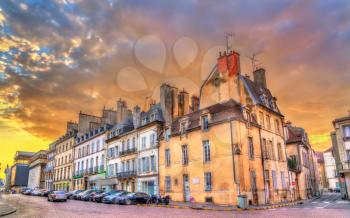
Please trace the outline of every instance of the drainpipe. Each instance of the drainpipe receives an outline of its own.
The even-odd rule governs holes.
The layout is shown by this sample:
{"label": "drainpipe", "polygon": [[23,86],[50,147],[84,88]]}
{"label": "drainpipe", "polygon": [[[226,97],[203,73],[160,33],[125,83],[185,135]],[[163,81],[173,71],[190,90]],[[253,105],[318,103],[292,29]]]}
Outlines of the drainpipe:
{"label": "drainpipe", "polygon": [[260,145],[261,155],[262,165],[263,173],[262,171],[263,179],[264,189],[265,203],[266,205],[267,201],[266,187],[265,170],[264,160],[263,151],[262,144],[261,133],[261,129],[259,126],[259,137]]}
{"label": "drainpipe", "polygon": [[235,184],[236,183],[237,185],[236,177],[235,162],[235,154],[233,141],[233,137],[232,130],[233,130],[232,125],[232,119],[229,120],[230,124],[230,133],[231,143],[232,159],[233,175],[233,179]]}

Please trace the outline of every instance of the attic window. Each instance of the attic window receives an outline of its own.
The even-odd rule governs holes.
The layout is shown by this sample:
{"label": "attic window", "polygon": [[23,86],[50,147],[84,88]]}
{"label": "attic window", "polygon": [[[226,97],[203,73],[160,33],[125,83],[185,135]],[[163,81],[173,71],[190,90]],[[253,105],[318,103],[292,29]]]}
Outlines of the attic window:
{"label": "attic window", "polygon": [[209,118],[208,114],[204,114],[206,115],[202,115],[201,118],[201,123],[202,129],[203,131],[207,131],[209,127]]}
{"label": "attic window", "polygon": [[181,134],[184,134],[186,132],[187,128],[187,121],[184,121],[180,122],[180,130]]}
{"label": "attic window", "polygon": [[154,121],[156,116],[155,113],[152,113],[150,116],[150,122]]}

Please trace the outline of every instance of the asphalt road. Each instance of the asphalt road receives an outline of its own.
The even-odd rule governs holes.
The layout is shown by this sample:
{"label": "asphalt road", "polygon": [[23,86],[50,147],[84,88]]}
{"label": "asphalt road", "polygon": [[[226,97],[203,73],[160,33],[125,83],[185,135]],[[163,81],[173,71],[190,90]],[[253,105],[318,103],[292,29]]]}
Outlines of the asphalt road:
{"label": "asphalt road", "polygon": [[3,197],[3,201],[17,207],[17,212],[6,217],[10,218],[25,217],[48,217],[52,218],[61,217],[82,217],[87,218],[94,217],[125,217],[129,218],[136,217],[198,217],[202,218],[209,217],[213,217],[217,218],[222,217],[264,217],[273,218],[290,217],[315,218],[313,217],[322,218],[350,218],[350,202],[341,200],[338,194],[325,194],[322,198],[300,205],[289,207],[259,211],[236,211],[232,212],[226,211],[210,211],[187,209],[161,208],[155,207],[129,206],[112,205],[100,204],[92,202],[86,202],[71,200],[67,202],[47,202],[46,198],[20,195],[7,195]]}

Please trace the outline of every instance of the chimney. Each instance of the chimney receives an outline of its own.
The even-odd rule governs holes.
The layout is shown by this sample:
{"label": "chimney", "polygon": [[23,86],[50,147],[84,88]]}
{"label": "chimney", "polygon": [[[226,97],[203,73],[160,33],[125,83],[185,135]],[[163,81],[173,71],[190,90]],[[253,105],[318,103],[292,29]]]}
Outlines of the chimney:
{"label": "chimney", "polygon": [[127,106],[126,101],[124,101],[121,99],[120,98],[117,102],[117,107],[116,118],[116,122],[118,123],[122,123],[127,117],[131,115],[131,111],[129,110]]}
{"label": "chimney", "polygon": [[239,58],[239,54],[235,52],[232,51],[228,53],[224,52],[223,55],[219,54],[219,58],[217,60],[217,67],[219,72],[222,73],[228,72],[228,76],[232,76],[240,74],[240,68],[239,64],[240,64]]}
{"label": "chimney", "polygon": [[193,112],[199,110],[199,97],[198,97],[194,95],[192,95],[191,98],[191,104],[192,110]]}
{"label": "chimney", "polygon": [[145,102],[144,111],[149,111],[154,104],[155,106],[155,102],[157,102],[153,99],[152,98],[152,97],[146,97]]}
{"label": "chimney", "polygon": [[261,68],[256,69],[253,73],[254,81],[254,82],[259,85],[265,88],[267,88],[266,79],[265,73],[265,69]]}
{"label": "chimney", "polygon": [[138,128],[140,126],[141,120],[141,109],[137,104],[133,109],[132,115],[133,119],[133,124],[134,128]]}
{"label": "chimney", "polygon": [[178,96],[178,115],[181,116],[185,115],[189,113],[189,94],[184,90],[180,92]]}
{"label": "chimney", "polygon": [[160,103],[163,115],[164,118],[166,123],[171,123],[174,118],[178,116],[178,89],[169,85],[170,84],[165,84],[165,83],[161,85],[160,90]]}

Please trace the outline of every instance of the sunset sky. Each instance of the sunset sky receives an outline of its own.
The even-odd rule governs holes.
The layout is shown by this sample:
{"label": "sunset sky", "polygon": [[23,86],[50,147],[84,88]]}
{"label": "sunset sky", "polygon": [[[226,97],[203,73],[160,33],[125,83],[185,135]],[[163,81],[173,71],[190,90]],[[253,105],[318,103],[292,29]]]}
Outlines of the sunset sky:
{"label": "sunset sky", "polygon": [[346,116],[350,107],[350,1],[288,1],[284,0],[268,1],[257,0],[227,1],[180,0],[174,1],[71,0],[1,0],[0,5],[0,162],[3,168],[0,174],[2,178],[4,166],[11,163],[16,150],[35,151],[48,148],[48,144],[63,134],[67,120],[77,120],[78,111],[99,115],[103,106],[113,107],[119,98],[125,99],[131,107],[142,102],[148,96],[157,97],[158,86],[163,82],[173,83],[196,94],[203,79],[210,71],[218,54],[225,44],[225,32],[233,32],[232,48],[241,54],[242,72],[251,76],[252,67],[249,57],[257,53],[258,64],[266,69],[269,88],[277,98],[280,109],[293,124],[305,128],[316,151],[330,147],[329,133],[332,129],[331,121],[337,117]]}

